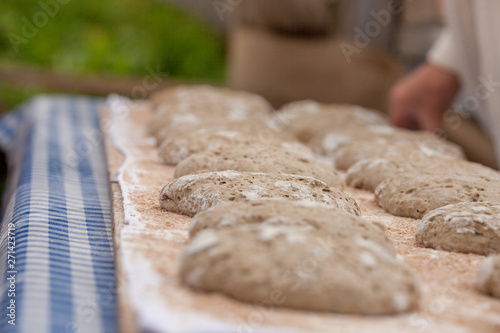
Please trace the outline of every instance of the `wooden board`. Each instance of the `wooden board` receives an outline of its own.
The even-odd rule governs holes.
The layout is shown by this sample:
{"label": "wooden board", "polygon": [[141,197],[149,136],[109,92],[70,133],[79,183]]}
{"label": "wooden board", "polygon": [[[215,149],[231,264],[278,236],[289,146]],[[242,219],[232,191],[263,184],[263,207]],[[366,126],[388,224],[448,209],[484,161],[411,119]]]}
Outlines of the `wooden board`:
{"label": "wooden board", "polygon": [[178,278],[178,266],[181,253],[187,239],[188,217],[167,212],[159,208],[158,195],[163,185],[172,178],[173,168],[161,163],[153,139],[146,133],[145,124],[151,112],[146,104],[132,105],[130,110],[121,115],[114,114],[110,123],[108,113],[103,115],[107,140],[108,156],[114,191],[115,241],[121,328],[125,332],[134,332],[144,330],[178,332],[222,331],[243,332],[485,332],[500,332],[500,301],[479,294],[475,288],[477,270],[485,257],[477,255],[454,253],[423,248],[415,245],[414,234],[417,220],[392,216],[377,206],[372,193],[351,188],[346,190],[358,201],[365,219],[382,222],[386,226],[388,234],[394,242],[399,256],[420,278],[422,285],[422,298],[418,309],[410,313],[394,316],[358,316],[308,312],[284,309],[265,309],[257,305],[247,304],[229,298],[223,295],[197,292],[183,285]]}

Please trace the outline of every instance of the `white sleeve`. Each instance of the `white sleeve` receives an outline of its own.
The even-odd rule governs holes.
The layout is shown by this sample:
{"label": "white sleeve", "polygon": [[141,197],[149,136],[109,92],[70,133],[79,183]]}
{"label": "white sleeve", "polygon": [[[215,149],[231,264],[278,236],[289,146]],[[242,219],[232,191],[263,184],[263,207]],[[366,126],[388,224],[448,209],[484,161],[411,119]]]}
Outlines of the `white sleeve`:
{"label": "white sleeve", "polygon": [[427,60],[428,62],[445,69],[455,73],[460,73],[459,61],[457,58],[457,49],[455,44],[452,31],[446,27],[440,35],[438,39],[430,50],[427,55]]}

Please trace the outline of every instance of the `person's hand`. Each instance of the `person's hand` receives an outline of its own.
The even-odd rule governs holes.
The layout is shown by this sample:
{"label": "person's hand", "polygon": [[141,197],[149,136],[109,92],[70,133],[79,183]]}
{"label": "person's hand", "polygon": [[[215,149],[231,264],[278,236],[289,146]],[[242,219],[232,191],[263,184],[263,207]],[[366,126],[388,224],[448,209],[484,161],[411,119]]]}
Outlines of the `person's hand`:
{"label": "person's hand", "polygon": [[423,65],[396,84],[391,90],[389,98],[390,117],[392,125],[413,129],[420,129],[428,131],[432,131],[440,127],[443,115],[450,106],[454,99],[460,88],[460,83],[458,77],[453,73],[434,65],[428,63]]}

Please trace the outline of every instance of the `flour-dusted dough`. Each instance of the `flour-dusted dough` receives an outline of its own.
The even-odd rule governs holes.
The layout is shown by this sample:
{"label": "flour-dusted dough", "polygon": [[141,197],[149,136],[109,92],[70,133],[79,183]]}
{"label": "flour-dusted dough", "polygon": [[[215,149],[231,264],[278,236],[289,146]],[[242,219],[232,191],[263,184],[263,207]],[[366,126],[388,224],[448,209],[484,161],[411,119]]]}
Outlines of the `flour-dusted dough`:
{"label": "flour-dusted dough", "polygon": [[412,272],[390,252],[373,241],[355,233],[339,237],[307,226],[272,226],[264,224],[252,224],[201,231],[186,245],[181,262],[180,272],[182,281],[191,287],[210,292],[219,292],[242,301],[253,303],[271,302],[273,306],[315,311],[327,311],[339,313],[382,315],[405,312],[415,307],[419,299],[419,284]]}
{"label": "flour-dusted dough", "polygon": [[268,125],[265,117],[261,118],[253,117],[246,119],[230,118],[223,115],[219,116],[207,113],[197,115],[192,113],[190,114],[175,114],[171,116],[165,117],[166,121],[162,124],[161,130],[154,134],[158,145],[160,145],[167,140],[183,135],[187,133],[197,131],[203,129],[230,130],[244,131],[247,129],[260,129],[260,131],[267,131]]}
{"label": "flour-dusted dough", "polygon": [[223,87],[219,87],[207,85],[179,85],[179,86],[168,88],[152,95],[149,99],[150,104],[156,111],[160,111],[172,106],[180,106],[181,108],[190,107],[199,111],[219,112],[218,110],[230,109],[251,110],[254,112],[268,113],[274,109],[263,97],[249,92]]}
{"label": "flour-dusted dough", "polygon": [[318,131],[311,139],[308,143],[308,146],[318,155],[334,158],[338,149],[343,145],[349,144],[359,140],[372,140],[394,135],[398,132],[398,130],[388,125],[384,125],[362,124],[354,122],[345,125],[341,127],[332,128],[328,127]]}
{"label": "flour-dusted dough", "polygon": [[447,175],[454,174],[460,174],[464,175],[471,174],[488,176],[493,178],[500,177],[500,173],[492,169],[477,163],[470,162],[462,159],[453,159],[436,156],[428,156],[422,153],[405,156],[391,156],[376,158],[366,159],[359,161],[350,167],[347,171],[346,181],[348,185],[358,188],[374,191],[378,185],[386,179],[391,177],[397,174],[416,171],[421,173],[430,174],[443,174]]}
{"label": "flour-dusted dough", "polygon": [[244,104],[254,110],[267,113],[273,109],[271,105],[262,97],[256,94],[244,91],[232,89],[226,87],[206,85],[200,84],[202,85],[180,85],[162,90],[152,95],[149,100],[153,107],[155,108],[164,103],[180,103],[201,102],[211,107],[217,107],[218,104],[228,102]]}
{"label": "flour-dusted dough", "polygon": [[291,103],[286,105],[280,110],[275,113],[274,118],[276,125],[292,133],[300,140],[304,142],[309,142],[320,130],[327,129],[340,128],[354,124],[377,125],[384,125],[388,124],[386,117],[377,111],[365,109],[359,106],[344,104],[323,104],[313,101],[308,100]]}
{"label": "flour-dusted dough", "polygon": [[343,180],[332,167],[311,157],[309,157],[278,147],[257,145],[250,143],[246,144],[235,145],[218,149],[200,152],[192,155],[178,164],[174,173],[175,178],[201,171],[218,171],[231,170],[247,172],[280,173],[312,177],[320,180],[332,187],[343,189]]}
{"label": "flour-dusted dough", "polygon": [[375,191],[375,195],[377,203],[388,212],[394,215],[408,217],[421,218],[427,213],[435,209],[448,205],[463,202],[475,202],[500,201],[500,179],[491,177],[471,174],[465,175],[459,175],[455,174],[447,175],[434,175],[422,174],[418,172],[399,174],[387,179],[378,186]]}
{"label": "flour-dusted dough", "polygon": [[387,156],[387,157],[363,159],[352,165],[347,171],[346,183],[350,186],[357,188],[373,191],[385,180],[397,174],[413,171],[417,169],[413,164],[403,157]]}
{"label": "flour-dusted dough", "polygon": [[270,146],[279,146],[285,149],[313,157],[312,151],[293,137],[283,132],[278,132],[266,127],[255,128],[251,126],[232,126],[235,128],[229,129],[203,129],[195,131],[190,131],[164,141],[159,148],[159,154],[165,163],[174,165],[194,154],[208,150],[221,149],[230,149],[235,144],[239,145]]}
{"label": "flour-dusted dough", "polygon": [[434,156],[456,158],[465,158],[461,148],[454,144],[424,132],[399,131],[400,134],[369,139],[358,140],[341,146],[336,150],[334,158],[335,162],[335,167],[341,170],[346,170],[357,162],[366,159],[372,158],[395,157],[400,157],[404,159],[416,159],[425,156]]}
{"label": "flour-dusted dough", "polygon": [[428,247],[450,251],[486,255],[500,253],[500,202],[466,202],[445,206],[427,213],[419,223],[416,230],[416,239],[418,243]]}
{"label": "flour-dusted dough", "polygon": [[219,102],[218,107],[208,105],[202,101],[194,100],[190,102],[180,103],[172,102],[164,103],[159,106],[151,117],[148,123],[148,128],[150,133],[155,135],[171,125],[184,124],[195,124],[199,122],[215,120],[226,120],[237,123],[243,123],[251,120],[268,121],[269,113],[258,112],[243,104],[233,103],[235,104]]}
{"label": "flour-dusted dough", "polygon": [[500,298],[500,255],[495,255],[489,257],[484,261],[479,270],[477,280],[477,287],[479,291],[487,295],[494,296],[492,297]]}
{"label": "flour-dusted dough", "polygon": [[261,200],[229,203],[216,206],[199,213],[191,221],[189,232],[191,238],[200,232],[207,229],[215,229],[252,224],[262,224],[272,226],[288,226],[311,227],[320,231],[329,233],[333,236],[343,238],[357,235],[376,243],[392,254],[396,254],[392,241],[387,237],[383,224],[365,221],[361,218],[321,203],[308,201],[291,201],[279,199]]}
{"label": "flour-dusted dough", "polygon": [[165,93],[170,98],[164,98],[163,102],[156,107],[155,112],[149,120],[148,127],[149,132],[156,137],[159,145],[164,140],[192,130],[204,128],[225,128],[220,124],[251,124],[257,128],[264,126],[269,123],[272,109],[270,105],[260,97],[249,93],[237,92],[223,88],[219,88],[207,86],[182,86]]}
{"label": "flour-dusted dough", "polygon": [[205,172],[184,176],[172,181],[165,185],[160,194],[160,206],[166,210],[191,216],[209,208],[223,203],[255,200],[269,198],[280,198],[295,201],[310,201],[321,202],[333,207],[338,208],[355,215],[360,215],[360,210],[355,200],[349,195],[338,189],[329,187],[326,183],[309,177],[283,174],[274,174],[226,171],[219,172]]}

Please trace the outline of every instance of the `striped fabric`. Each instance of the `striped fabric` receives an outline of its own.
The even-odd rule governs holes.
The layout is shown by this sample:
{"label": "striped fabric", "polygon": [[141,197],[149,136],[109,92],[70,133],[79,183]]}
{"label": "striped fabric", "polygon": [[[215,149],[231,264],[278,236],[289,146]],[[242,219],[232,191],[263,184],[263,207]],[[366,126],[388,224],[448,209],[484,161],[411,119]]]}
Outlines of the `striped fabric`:
{"label": "striped fabric", "polygon": [[0,303],[1,307],[0,332],[58,333],[75,332],[117,332],[114,264],[112,248],[110,187],[98,116],[99,101],[95,99],[58,96],[40,96],[0,121],[0,144],[8,157],[10,173],[3,202],[2,221],[0,227]]}

